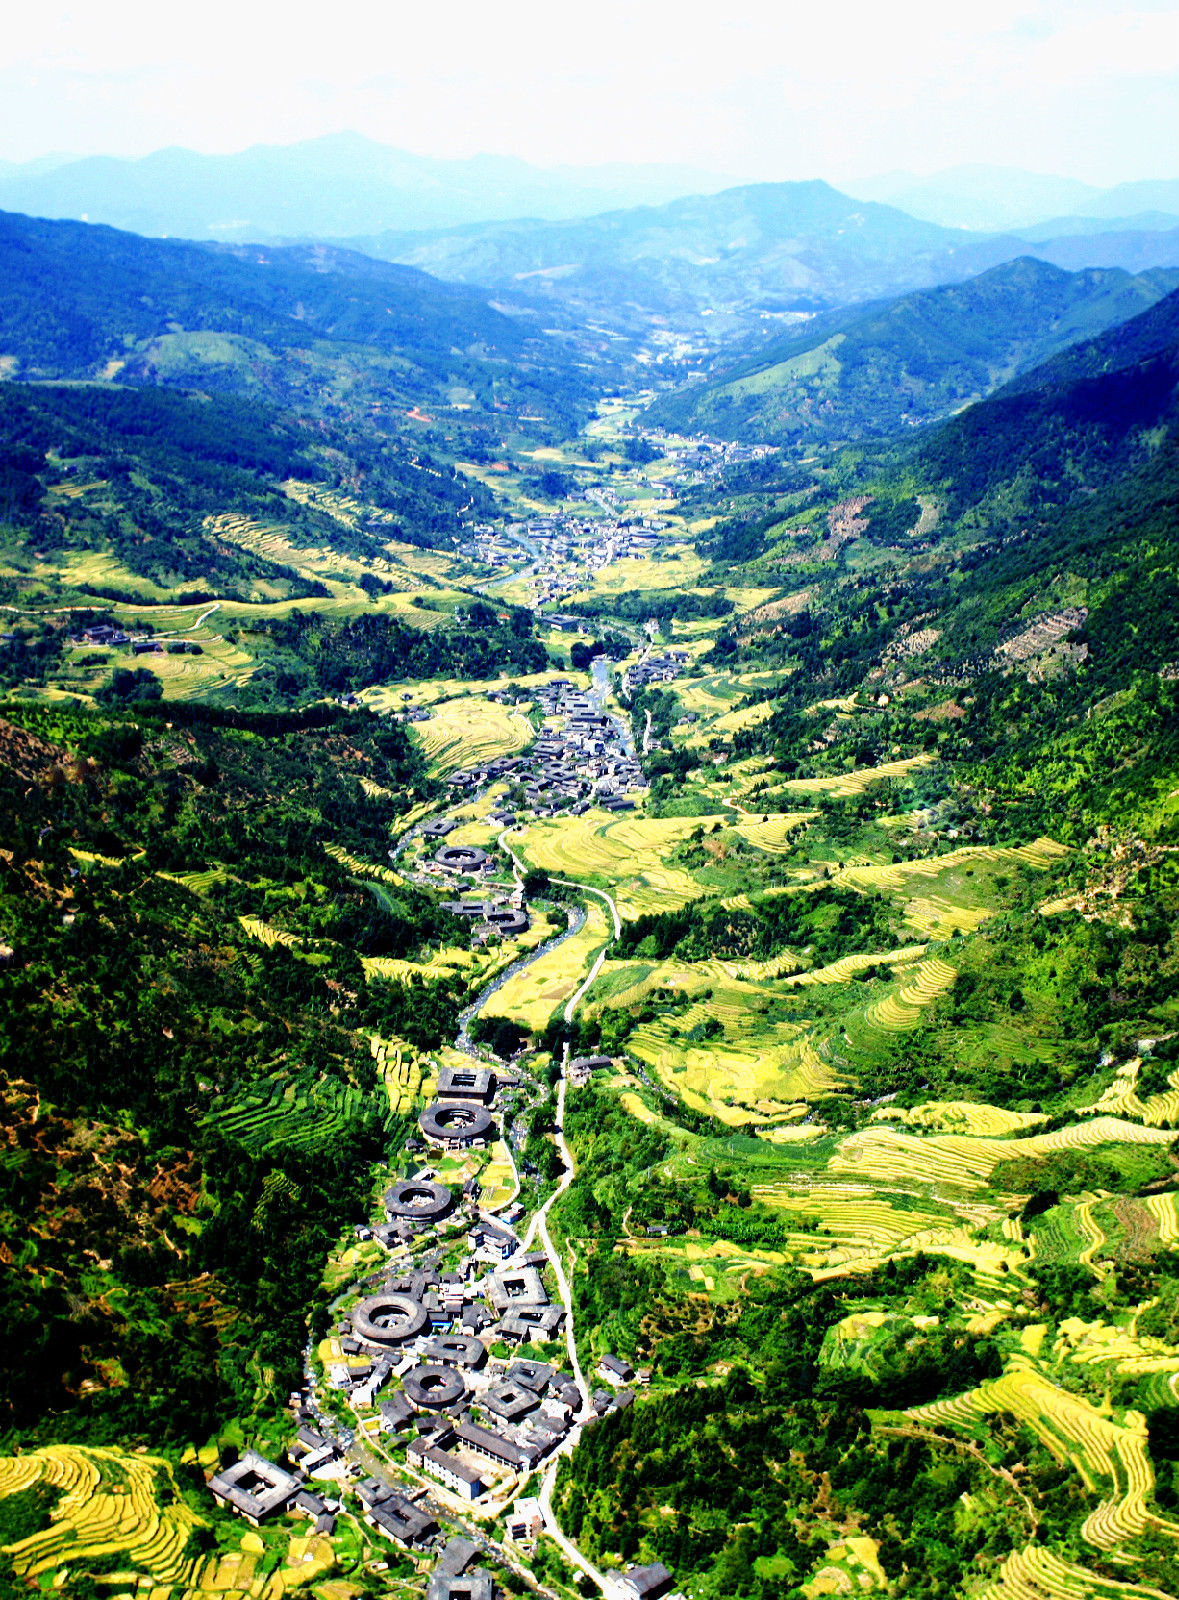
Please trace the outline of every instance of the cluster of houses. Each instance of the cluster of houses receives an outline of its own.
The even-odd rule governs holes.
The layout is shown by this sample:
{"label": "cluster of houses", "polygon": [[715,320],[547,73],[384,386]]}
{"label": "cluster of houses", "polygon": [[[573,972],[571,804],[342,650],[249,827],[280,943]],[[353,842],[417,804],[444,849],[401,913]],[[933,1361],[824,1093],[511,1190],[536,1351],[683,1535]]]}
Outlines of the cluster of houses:
{"label": "cluster of houses", "polygon": [[576,618],[543,616],[545,607],[585,586],[597,571],[622,558],[643,558],[657,552],[664,523],[650,518],[620,517],[617,491],[605,487],[585,490],[585,500],[598,506],[606,515],[597,519],[560,512],[540,514],[525,522],[509,523],[501,530],[490,524],[476,524],[468,529],[469,541],[458,548],[461,555],[499,567],[519,560],[522,550],[534,556],[534,572],[537,580],[536,615],[560,627],[584,627]]}
{"label": "cluster of houses", "polygon": [[618,723],[595,706],[588,696],[563,679],[554,679],[536,691],[537,701],[549,720],[560,724],[544,729],[533,745],[522,773],[525,798],[534,816],[554,815],[565,809],[577,815],[595,804],[610,810],[634,809],[627,796],[648,786],[639,761],[626,750]]}
{"label": "cluster of houses", "polygon": [[691,660],[690,652],[682,650],[671,650],[660,654],[647,654],[639,661],[628,667],[623,674],[623,690],[630,696],[637,688],[655,683],[671,682],[684,671]]}
{"label": "cluster of houses", "polygon": [[[497,863],[486,851],[472,846],[449,845],[444,843],[420,867],[423,874],[465,890],[459,896],[441,902],[441,908],[473,923],[473,942],[484,943],[493,936],[504,938],[517,936],[527,931],[530,925],[522,890],[517,886],[504,893],[491,892],[490,882],[497,870]],[[422,823],[417,831],[429,842],[443,840],[457,825],[452,818],[440,817]],[[492,817],[503,827],[516,821],[513,811],[499,810]],[[466,788],[465,782],[456,788]]]}
{"label": "cluster of houses", "polygon": [[[580,814],[597,804],[608,810],[633,810],[635,801],[628,797],[649,787],[639,761],[625,746],[620,725],[566,678],[557,677],[538,687],[533,696],[549,721],[526,754],[500,758],[450,774],[445,782],[457,800],[472,796],[491,783],[502,781],[519,786],[528,817],[549,817],[565,812]],[[422,869],[429,877],[463,879],[474,886],[494,876],[497,865],[487,853],[473,847],[442,844]],[[502,932],[520,932],[528,925],[517,917],[490,918],[481,898],[473,896],[461,902],[447,902],[447,908],[466,916],[477,917]],[[421,824],[418,831],[430,841],[443,840],[457,825],[452,818],[440,817]],[[506,828],[521,822],[520,809],[505,803],[489,813],[488,821]],[[689,657],[677,651],[674,671],[680,671]],[[516,912],[524,912],[519,893],[510,903]]]}
{"label": "cluster of houses", "polygon": [[748,445],[716,439],[706,435],[680,435],[656,429],[645,434],[649,441],[674,468],[674,476],[684,485],[696,484],[718,476],[727,468],[761,459],[776,453],[780,447],[762,444]]}
{"label": "cluster of houses", "polygon": [[[97,623],[86,628],[79,634],[71,636],[70,642],[74,647],[130,648],[130,653],[134,656],[165,653],[165,643],[152,634],[130,634],[113,623]],[[176,654],[202,654],[201,647],[193,641],[172,639],[167,642],[167,651]]]}
{"label": "cluster of houses", "polygon": [[[369,1528],[412,1553],[435,1554],[443,1544],[439,1519],[447,1504],[482,1505],[502,1517],[506,1544],[525,1556],[534,1548],[545,1521],[538,1501],[517,1495],[517,1487],[589,1422],[634,1403],[634,1388],[651,1380],[614,1355],[603,1356],[595,1370],[599,1386],[585,1394],[572,1374],[526,1349],[561,1337],[565,1313],[545,1288],[546,1254],[526,1250],[507,1219],[520,1216],[518,1205],[497,1219],[479,1211],[474,1178],[460,1191],[439,1180],[429,1168],[391,1183],[383,1196],[384,1219],[358,1226],[358,1238],[378,1240],[391,1253],[388,1266],[356,1284],[360,1298],[342,1313],[330,1337],[335,1358],[327,1361],[326,1384],[348,1400],[367,1433],[403,1450],[407,1471],[402,1482],[366,1475],[351,1457],[351,1434],[340,1440],[310,1395],[291,1395],[298,1433],[282,1465],[251,1451],[219,1470],[209,1485],[218,1500],[256,1525],[284,1511],[308,1516],[322,1534],[333,1531],[342,1500],[324,1495],[321,1480],[350,1485]],[[419,1118],[423,1140],[444,1150],[495,1135],[494,1106],[504,1077],[473,1064],[439,1071],[438,1098]],[[491,1574],[474,1564],[479,1548],[468,1540],[450,1539],[432,1572],[428,1600],[496,1600]],[[635,1568],[611,1576],[615,1600],[661,1600],[673,1583],[665,1567]],[[569,1066],[585,1078],[608,1059],[585,1056]]]}

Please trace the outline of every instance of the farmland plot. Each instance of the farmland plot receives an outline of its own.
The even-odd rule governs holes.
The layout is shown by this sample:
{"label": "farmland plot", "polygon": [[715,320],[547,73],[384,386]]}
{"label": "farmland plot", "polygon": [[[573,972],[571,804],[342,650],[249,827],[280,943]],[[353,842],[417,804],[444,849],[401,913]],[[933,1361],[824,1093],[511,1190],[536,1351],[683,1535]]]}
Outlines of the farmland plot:
{"label": "farmland plot", "polygon": [[507,1017],[534,1031],[543,1028],[555,1012],[566,1003],[587,975],[596,954],[608,941],[612,928],[605,905],[595,899],[588,902],[585,924],[579,931],[511,977],[492,998],[487,1009],[490,1014]]}
{"label": "farmland plot", "polygon": [[195,1564],[187,1551],[190,1535],[202,1522],[181,1499],[170,1462],[151,1454],[129,1454],[114,1448],[55,1445],[13,1456],[0,1457],[0,1499],[42,1482],[62,1491],[47,1528],[5,1548],[19,1577],[31,1582],[62,1567],[65,1562],[105,1562],[114,1557],[155,1583],[169,1585],[191,1581]]}
{"label": "farmland plot", "polygon": [[1179,1526],[1157,1516],[1146,1506],[1155,1481],[1147,1450],[1147,1429],[1142,1414],[1127,1410],[1121,1423],[1116,1423],[1079,1397],[1057,1387],[1023,1357],[1016,1357],[1006,1372],[964,1395],[914,1408],[907,1413],[913,1420],[952,1426],[969,1426],[974,1418],[1007,1410],[1027,1424],[1056,1459],[1076,1469],[1088,1491],[1102,1497],[1082,1526],[1082,1536],[1098,1549],[1113,1550],[1153,1526],[1173,1537],[1179,1536]]}
{"label": "farmland plot", "polygon": [[314,1150],[320,1148],[325,1137],[344,1133],[366,1116],[371,1104],[362,1089],[333,1078],[319,1076],[312,1068],[303,1068],[294,1073],[278,1072],[235,1098],[218,1101],[205,1120],[225,1136],[258,1151],[281,1147]]}
{"label": "farmland plot", "polygon": [[583,815],[536,823],[523,834],[517,852],[532,865],[558,876],[596,883],[611,891],[623,916],[678,909],[705,892],[685,870],[664,864],[670,853],[701,825],[701,818],[687,817],[658,819],[627,814],[617,818],[593,810]]}
{"label": "farmland plot", "polygon": [[421,745],[435,772],[443,774],[521,752],[531,744],[535,736],[531,723],[521,711],[473,695],[443,703],[433,708],[428,722],[414,724],[414,736]]}

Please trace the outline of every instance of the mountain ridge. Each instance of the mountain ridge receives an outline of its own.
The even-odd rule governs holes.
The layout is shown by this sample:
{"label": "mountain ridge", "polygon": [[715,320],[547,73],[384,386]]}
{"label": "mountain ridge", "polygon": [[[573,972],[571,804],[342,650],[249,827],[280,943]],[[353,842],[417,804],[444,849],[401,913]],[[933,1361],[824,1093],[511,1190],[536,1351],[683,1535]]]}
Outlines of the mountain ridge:
{"label": "mountain ridge", "polygon": [[915,292],[872,306],[828,314],[700,386],[663,397],[648,411],[649,420],[686,432],[701,431],[750,443],[780,443],[882,436],[931,421],[997,390],[1017,373],[1081,338],[1128,319],[1179,284],[1179,270],[1135,277],[1117,270],[1094,269],[1072,274],[1028,254],[963,282]]}
{"label": "mountain ridge", "polygon": [[421,156],[347,131],[286,145],[257,145],[226,155],[208,155],[175,145],[132,159],[101,155],[0,168],[0,207],[58,219],[88,220],[148,234],[239,241],[298,235],[339,235],[382,227],[437,227],[517,215],[572,216],[726,184],[729,180],[686,166],[537,167],[519,158],[491,155],[449,159]]}

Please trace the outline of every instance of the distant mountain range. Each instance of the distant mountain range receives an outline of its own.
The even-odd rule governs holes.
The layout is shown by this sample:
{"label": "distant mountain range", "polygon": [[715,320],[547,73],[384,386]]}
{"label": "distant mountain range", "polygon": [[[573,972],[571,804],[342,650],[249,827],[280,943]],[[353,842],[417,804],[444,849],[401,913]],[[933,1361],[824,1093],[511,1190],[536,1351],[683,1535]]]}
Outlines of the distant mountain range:
{"label": "distant mountain range", "polygon": [[0,162],[0,208],[46,217],[90,221],[150,235],[227,241],[268,240],[293,236],[336,236],[389,229],[412,230],[519,217],[561,219],[722,189],[733,180],[686,166],[626,165],[542,169],[515,158],[483,155],[461,161],[430,158],[385,146],[350,132],[281,146],[260,145],[229,155],[206,155],[180,148],[163,149],[140,159],[46,157],[21,165]]}
{"label": "distant mountain range", "polygon": [[825,315],[707,383],[670,394],[652,406],[647,419],[686,433],[702,432],[743,441],[785,444],[884,437],[962,409],[1070,345],[1138,315],[1179,287],[1179,269],[1162,269],[1136,277],[1119,270],[1090,269],[1072,274],[1036,259],[1019,258],[962,283],[912,293],[884,303]]}
{"label": "distant mountain range", "polygon": [[377,257],[413,264],[440,277],[572,306],[585,315],[623,316],[629,308],[641,313],[686,316],[724,312],[814,310],[971,272],[970,263],[956,271],[952,258],[957,250],[975,251],[978,243],[970,234],[917,220],[891,207],[854,200],[818,181],[753,185],[561,223],[517,221],[427,233],[395,233],[361,236],[346,242]]}
{"label": "distant mountain range", "polygon": [[1179,180],[1151,180],[1123,183],[1106,190],[1074,180],[1003,167],[974,164],[947,169],[922,179],[910,173],[893,173],[840,185],[845,191],[860,198],[894,205],[914,216],[946,226],[994,232],[1023,229],[1053,219],[1054,236],[1088,231],[1074,224],[1085,218],[1125,224],[1151,210],[1167,215],[1166,226],[1179,226]]}
{"label": "distant mountain range", "polygon": [[[987,237],[918,219],[893,207],[851,198],[820,181],[754,185],[566,222],[514,221],[453,229],[358,236],[346,243],[373,256],[412,264],[441,278],[486,286],[502,298],[546,303],[586,319],[639,329],[655,318],[695,319],[699,332],[738,333],[776,313],[813,312],[961,280],[1028,253],[1027,241],[1009,234]],[[1137,271],[1179,264],[1179,230],[1059,236],[1036,243],[1036,256],[1071,271],[1094,265]]]}
{"label": "distant mountain range", "polygon": [[[348,132],[282,145],[259,145],[236,153],[208,155],[181,148],[162,149],[139,159],[51,154],[23,163],[0,162],[0,208],[39,216],[98,222],[148,235],[236,241],[380,234],[519,220],[562,221],[718,192],[739,184],[738,178],[685,165],[631,164],[541,168],[516,158],[488,155],[450,160],[417,155]],[[920,178],[910,173],[893,173],[838,186],[857,200],[886,204],[940,227],[992,233],[1036,229],[1040,240],[1115,228],[1120,232],[1179,228],[1179,180],[1141,181],[1103,189],[1077,181],[1001,167],[969,164]]]}

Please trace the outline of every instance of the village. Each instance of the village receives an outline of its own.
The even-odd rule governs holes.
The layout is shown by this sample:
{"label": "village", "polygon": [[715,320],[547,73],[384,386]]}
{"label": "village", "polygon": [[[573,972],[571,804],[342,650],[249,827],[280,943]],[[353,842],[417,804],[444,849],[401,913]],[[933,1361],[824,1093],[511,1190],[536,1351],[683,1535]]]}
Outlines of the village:
{"label": "village", "polygon": [[[435,1099],[417,1119],[421,1138],[406,1141],[407,1175],[391,1182],[381,1198],[379,1216],[355,1226],[357,1244],[381,1246],[387,1264],[359,1279],[336,1303],[336,1320],[317,1357],[308,1361],[305,1387],[289,1396],[294,1435],[282,1461],[249,1450],[211,1477],[214,1498],[255,1526],[282,1513],[306,1517],[316,1533],[330,1535],[344,1510],[356,1510],[371,1530],[431,1568],[427,1600],[494,1600],[493,1575],[477,1561],[488,1545],[480,1527],[494,1522],[507,1558],[527,1563],[547,1523],[544,1494],[528,1493],[536,1474],[607,1413],[628,1407],[651,1375],[608,1353],[597,1362],[592,1388],[578,1366],[567,1324],[570,1310],[546,1250],[534,1250],[516,1229],[523,1208],[513,1203],[494,1215],[479,1207],[476,1177],[454,1186],[437,1177],[438,1165],[461,1152],[479,1151],[499,1137],[505,1094],[520,1081],[515,1071],[472,1064],[470,1068],[440,1068]],[[673,1590],[673,1575],[660,1563],[606,1575],[611,1600],[661,1600]],[[566,1082],[583,1087],[609,1060],[589,1056],[566,1063]]]}
{"label": "village", "polygon": [[[372,1531],[431,1568],[427,1600],[494,1600],[493,1575],[478,1560],[502,1547],[468,1535],[494,1524],[506,1558],[526,1566],[548,1524],[538,1479],[600,1418],[630,1406],[651,1375],[608,1352],[587,1378],[580,1368],[569,1322],[573,1309],[546,1249],[534,1248],[535,1225],[521,1233],[526,1211],[518,1198],[489,1211],[480,1204],[481,1155],[504,1137],[519,1146],[521,1094],[549,1095],[519,1064],[480,1060],[471,1049],[468,1064],[438,1065],[435,1089],[402,1153],[406,1170],[383,1190],[378,1214],[355,1226],[356,1249],[383,1252],[383,1266],[366,1272],[333,1302],[335,1320],[317,1349],[307,1351],[304,1387],[289,1397],[295,1435],[281,1461],[248,1450],[212,1478],[209,1489],[221,1503],[253,1524],[284,1513],[305,1516],[320,1535],[334,1532],[337,1517],[351,1508]],[[544,723],[527,752],[460,769],[447,778],[452,806],[466,806],[490,789],[488,822],[505,832],[536,817],[631,808],[647,783],[623,722],[602,709],[606,679],[589,692],[558,676],[529,691]],[[472,942],[517,937],[531,926],[522,883],[512,857],[450,839],[460,820],[441,811],[412,827],[392,855],[413,880],[447,894],[441,906],[472,925]],[[675,1586],[668,1568],[656,1564],[603,1575],[609,1600],[663,1600]],[[649,649],[632,671],[634,683],[674,677],[688,659],[680,651],[654,656]],[[563,1062],[561,1088],[583,1089],[611,1060],[587,1055]]]}

